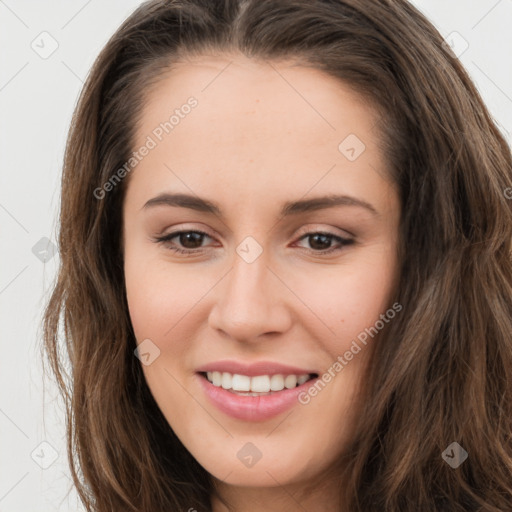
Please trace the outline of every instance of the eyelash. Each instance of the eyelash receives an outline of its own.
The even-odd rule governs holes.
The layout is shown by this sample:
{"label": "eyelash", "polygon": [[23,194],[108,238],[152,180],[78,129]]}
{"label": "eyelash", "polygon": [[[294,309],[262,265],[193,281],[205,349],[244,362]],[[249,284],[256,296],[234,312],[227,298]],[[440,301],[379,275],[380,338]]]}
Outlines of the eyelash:
{"label": "eyelash", "polygon": [[[331,233],[322,231],[311,231],[301,236],[298,241],[305,239],[314,235],[322,235],[338,241],[341,245],[337,247],[332,247],[325,250],[306,249],[310,254],[321,255],[325,255],[342,250],[346,245],[351,245],[356,241],[353,239],[347,239]],[[193,233],[203,235],[207,237],[212,238],[208,233],[198,230],[183,230],[171,233],[155,239],[155,242],[165,245],[170,250],[176,253],[185,254],[199,254],[203,248],[191,249],[184,249],[167,245],[167,243],[174,238],[182,234]]]}

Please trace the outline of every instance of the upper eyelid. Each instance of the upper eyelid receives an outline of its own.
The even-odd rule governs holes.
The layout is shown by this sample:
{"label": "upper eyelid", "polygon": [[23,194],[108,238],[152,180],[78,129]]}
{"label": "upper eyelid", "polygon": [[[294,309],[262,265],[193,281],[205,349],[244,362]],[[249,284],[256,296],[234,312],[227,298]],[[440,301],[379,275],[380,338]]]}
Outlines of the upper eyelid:
{"label": "upper eyelid", "polygon": [[[345,229],[339,228],[324,228],[318,227],[320,228],[310,227],[306,227],[299,229],[297,236],[301,237],[307,234],[324,233],[332,236],[344,238],[355,238],[354,234]],[[338,230],[344,233],[334,232],[333,233],[333,229],[334,231]]]}

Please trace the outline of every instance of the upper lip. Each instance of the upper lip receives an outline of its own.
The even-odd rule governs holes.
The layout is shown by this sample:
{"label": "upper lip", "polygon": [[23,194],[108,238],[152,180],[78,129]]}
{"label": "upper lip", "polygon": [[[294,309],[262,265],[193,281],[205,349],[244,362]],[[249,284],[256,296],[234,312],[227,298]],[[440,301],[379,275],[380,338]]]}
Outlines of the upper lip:
{"label": "upper lip", "polygon": [[196,369],[198,373],[218,371],[249,376],[270,375],[282,374],[283,375],[300,375],[318,373],[313,370],[301,368],[269,361],[260,361],[251,363],[247,363],[231,360],[222,360],[203,365]]}

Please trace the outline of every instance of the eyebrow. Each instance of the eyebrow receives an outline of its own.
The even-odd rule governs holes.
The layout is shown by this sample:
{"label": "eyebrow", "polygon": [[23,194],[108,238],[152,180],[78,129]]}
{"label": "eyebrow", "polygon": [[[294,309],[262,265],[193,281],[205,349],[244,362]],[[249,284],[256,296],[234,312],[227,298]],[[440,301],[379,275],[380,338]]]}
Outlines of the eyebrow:
{"label": "eyebrow", "polygon": [[[283,217],[330,208],[338,206],[356,206],[364,208],[376,216],[379,215],[378,211],[369,203],[361,199],[346,195],[328,195],[304,200],[284,202],[280,214]],[[169,193],[163,193],[145,202],[143,209],[152,207],[166,205],[166,206],[187,208],[192,210],[214,214],[222,218],[223,214],[221,209],[216,203],[196,196],[180,193],[173,194]]]}

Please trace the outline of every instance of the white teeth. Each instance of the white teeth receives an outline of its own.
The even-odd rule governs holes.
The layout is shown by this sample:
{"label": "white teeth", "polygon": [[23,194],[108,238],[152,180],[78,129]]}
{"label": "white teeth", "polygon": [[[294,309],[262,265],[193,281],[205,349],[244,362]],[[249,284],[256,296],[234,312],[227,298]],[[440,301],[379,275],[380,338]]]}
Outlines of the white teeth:
{"label": "white teeth", "polygon": [[251,378],[247,376],[244,375],[234,374],[232,379],[232,383],[231,388],[236,391],[250,391],[251,389]]}
{"label": "white teeth", "polygon": [[222,373],[222,377],[221,384],[222,388],[227,389],[231,389],[232,385],[232,374],[225,372]]}
{"label": "white teeth", "polygon": [[222,376],[221,372],[215,371],[213,372],[212,373],[212,379],[208,378],[215,386],[220,387],[222,382]]}
{"label": "white teeth", "polygon": [[289,375],[285,377],[284,384],[287,389],[291,389],[297,386],[297,377],[294,375]]}
{"label": "white teeth", "polygon": [[271,390],[270,385],[270,376],[266,375],[259,376],[253,377],[251,379],[250,387],[252,392],[268,392]]}
{"label": "white teeth", "polygon": [[270,389],[273,391],[279,391],[283,389],[284,389],[284,376],[280,374],[276,374],[278,375],[273,375],[270,379]]}
{"label": "white teeth", "polygon": [[298,385],[302,385],[303,384],[309,379],[309,375],[301,375],[297,380]]}
{"label": "white teeth", "polygon": [[289,375],[285,376],[281,374],[271,375],[261,375],[252,377],[239,374],[232,374],[228,372],[222,372],[215,371],[211,372],[207,372],[206,377],[214,386],[237,392],[262,393],[266,393],[280,391],[284,389],[291,389],[308,381],[310,378],[310,374],[296,375]]}

